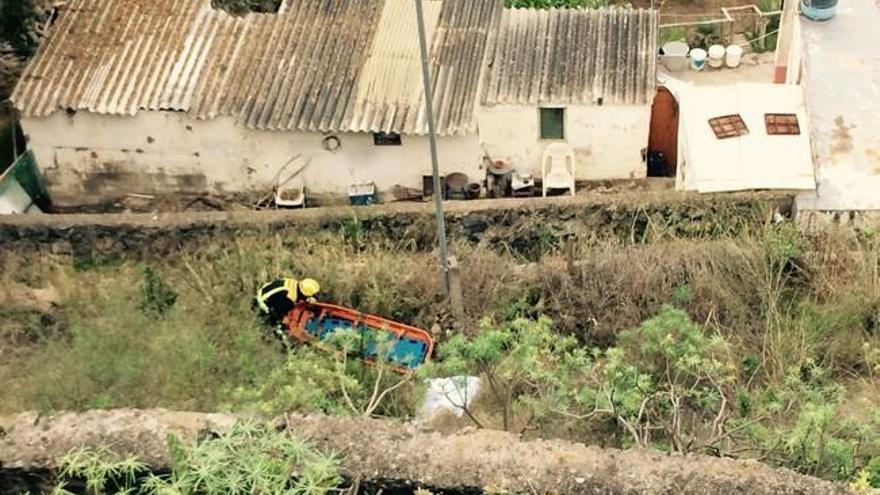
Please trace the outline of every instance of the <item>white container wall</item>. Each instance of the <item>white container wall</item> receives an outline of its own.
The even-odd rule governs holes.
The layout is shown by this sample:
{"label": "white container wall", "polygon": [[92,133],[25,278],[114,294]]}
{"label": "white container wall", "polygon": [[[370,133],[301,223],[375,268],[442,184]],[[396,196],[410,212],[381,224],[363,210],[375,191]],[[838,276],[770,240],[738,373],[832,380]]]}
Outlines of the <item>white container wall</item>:
{"label": "white container wall", "polygon": [[725,48],[721,45],[714,45],[709,48],[708,53],[708,65],[713,68],[720,68],[724,65],[725,57]]}
{"label": "white container wall", "polygon": [[726,63],[727,67],[732,68],[736,68],[740,65],[742,57],[743,52],[743,48],[737,45],[730,45],[726,50]]}

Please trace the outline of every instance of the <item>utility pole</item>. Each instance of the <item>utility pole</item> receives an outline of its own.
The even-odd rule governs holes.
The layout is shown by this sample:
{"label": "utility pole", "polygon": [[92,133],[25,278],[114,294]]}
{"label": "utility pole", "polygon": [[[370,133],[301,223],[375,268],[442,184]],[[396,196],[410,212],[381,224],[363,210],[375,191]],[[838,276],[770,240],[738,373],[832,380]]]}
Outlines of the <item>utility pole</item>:
{"label": "utility pole", "polygon": [[437,232],[440,264],[442,272],[444,293],[448,296],[450,288],[449,277],[449,263],[443,203],[443,193],[441,186],[435,127],[433,113],[433,103],[432,84],[429,66],[429,55],[426,37],[422,0],[412,0],[415,2],[421,57],[426,118],[428,127],[428,135],[432,164],[434,197],[436,212]]}

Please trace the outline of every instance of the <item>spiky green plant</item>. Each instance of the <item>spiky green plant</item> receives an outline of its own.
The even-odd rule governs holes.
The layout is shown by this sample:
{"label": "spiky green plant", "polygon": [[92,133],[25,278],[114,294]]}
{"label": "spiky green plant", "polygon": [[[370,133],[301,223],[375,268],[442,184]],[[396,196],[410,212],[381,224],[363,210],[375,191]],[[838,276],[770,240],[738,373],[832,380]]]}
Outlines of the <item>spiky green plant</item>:
{"label": "spiky green plant", "polygon": [[[63,480],[80,479],[84,481],[88,495],[100,495],[106,493],[111,484],[118,484],[124,487],[134,487],[138,478],[148,472],[148,467],[134,455],[118,456],[105,447],[99,448],[90,448],[80,447],[71,451],[60,460],[59,476]],[[53,489],[53,495],[64,495],[71,493],[66,489],[67,483],[63,481]],[[130,493],[134,488],[123,488],[119,493]]]}
{"label": "spiky green plant", "polygon": [[338,461],[334,456],[321,453],[307,442],[282,432],[278,432],[253,422],[239,422],[227,433],[202,442],[175,460],[171,475],[166,478],[152,478],[148,484],[156,495],[172,492],[181,494],[220,493],[231,495],[247,495],[258,493],[285,495],[319,495],[329,492],[339,484]]}
{"label": "spiky green plant", "polygon": [[67,488],[72,480],[84,480],[89,495],[102,495],[106,494],[179,495],[221,494],[230,495],[323,495],[335,489],[340,483],[338,458],[321,452],[308,442],[255,422],[239,422],[229,432],[207,439],[188,449],[174,437],[168,438],[168,449],[171,455],[171,473],[167,475],[150,474],[147,466],[134,456],[119,457],[106,448],[93,449],[83,448],[74,449],[61,460],[58,483],[52,491],[51,495],[72,495]]}

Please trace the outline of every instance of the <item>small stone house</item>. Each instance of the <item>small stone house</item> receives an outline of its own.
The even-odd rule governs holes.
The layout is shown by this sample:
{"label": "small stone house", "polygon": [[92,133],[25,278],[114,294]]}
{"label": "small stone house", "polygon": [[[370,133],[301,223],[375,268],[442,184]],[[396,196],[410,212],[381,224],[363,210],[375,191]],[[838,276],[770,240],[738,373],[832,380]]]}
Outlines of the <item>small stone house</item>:
{"label": "small stone house", "polygon": [[645,178],[647,170],[641,151],[647,146],[651,115],[651,106],[656,90],[657,12],[646,10],[620,9],[581,10],[577,9],[505,9],[502,14],[497,37],[490,50],[478,119],[481,143],[493,160],[501,159],[517,167],[529,169],[539,178],[544,147],[553,142],[566,142],[574,148],[577,165],[576,178],[583,180]]}
{"label": "small stone house", "polygon": [[[292,157],[307,165],[299,179],[312,194],[344,195],[351,184],[371,182],[382,192],[399,185],[421,189],[423,176],[430,171],[415,11],[413,0],[287,0],[277,13],[237,16],[212,8],[210,0],[70,0],[11,96],[28,141],[54,201],[60,205],[93,203],[129,194],[265,192]],[[580,179],[644,177],[639,151],[645,146],[655,77],[656,12],[643,10],[557,11],[503,9],[502,0],[424,0],[442,174],[461,172],[476,182],[483,178],[486,155],[537,169],[543,144],[565,139],[578,151]]]}

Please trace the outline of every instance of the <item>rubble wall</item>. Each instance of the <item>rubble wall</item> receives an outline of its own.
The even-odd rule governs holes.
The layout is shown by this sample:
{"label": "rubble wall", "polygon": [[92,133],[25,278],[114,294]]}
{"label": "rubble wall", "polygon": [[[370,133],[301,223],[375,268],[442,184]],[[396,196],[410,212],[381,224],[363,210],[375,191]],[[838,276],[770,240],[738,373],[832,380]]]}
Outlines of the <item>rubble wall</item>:
{"label": "rubble wall", "polygon": [[[533,258],[541,253],[537,246],[559,246],[566,237],[574,235],[580,244],[596,244],[615,239],[625,244],[639,244],[665,237],[707,239],[738,235],[750,230],[758,230],[775,216],[791,214],[792,196],[783,194],[750,194],[704,195],[673,193],[640,193],[614,196],[512,200],[483,200],[467,202],[448,202],[446,206],[447,231],[452,239],[503,245],[526,258]],[[163,256],[181,249],[248,236],[300,236],[321,231],[339,232],[354,227],[366,238],[389,239],[417,250],[433,250],[436,230],[433,204],[399,203],[359,208],[339,207],[289,211],[156,214],[118,214],[15,216],[0,216],[0,250],[16,250],[24,255],[50,253],[79,256],[95,253],[140,257]]]}

